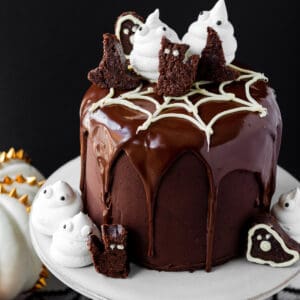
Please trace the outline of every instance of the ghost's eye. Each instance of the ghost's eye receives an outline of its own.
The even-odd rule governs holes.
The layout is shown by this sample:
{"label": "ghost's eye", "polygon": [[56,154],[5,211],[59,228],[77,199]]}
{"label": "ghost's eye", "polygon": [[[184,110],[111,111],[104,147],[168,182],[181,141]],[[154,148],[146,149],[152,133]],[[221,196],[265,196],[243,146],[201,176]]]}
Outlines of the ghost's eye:
{"label": "ghost's eye", "polygon": [[293,201],[288,201],[288,200],[284,202],[283,205],[286,210],[293,210],[294,206],[295,206],[295,202]]}
{"label": "ghost's eye", "polygon": [[124,250],[124,245],[120,244],[118,244],[117,247],[118,250]]}
{"label": "ghost's eye", "polygon": [[222,25],[222,21],[220,20],[219,20],[215,23],[219,26]]}
{"label": "ghost's eye", "polygon": [[165,26],[163,27],[162,28],[163,31],[167,31],[167,29]]}
{"label": "ghost's eye", "polygon": [[204,13],[204,11],[200,11],[199,15],[203,15]]}
{"label": "ghost's eye", "polygon": [[124,28],[123,31],[124,34],[127,35],[129,34],[129,29],[128,28]]}
{"label": "ghost's eye", "polygon": [[149,30],[148,26],[144,25],[145,26],[140,26],[138,30],[139,30],[140,35],[144,36],[145,35],[149,32]]}
{"label": "ghost's eye", "polygon": [[65,196],[61,196],[60,199],[61,201],[65,201],[66,197]]}
{"label": "ghost's eye", "polygon": [[70,232],[73,230],[73,224],[70,222],[66,223],[64,223],[63,226],[62,226],[65,231]]}
{"label": "ghost's eye", "polygon": [[52,189],[50,187],[46,187],[43,191],[42,193],[44,194],[45,198],[47,198],[47,199],[51,197],[52,195]]}
{"label": "ghost's eye", "polygon": [[271,236],[270,234],[266,234],[265,238],[268,240],[272,237]]}
{"label": "ghost's eye", "polygon": [[164,51],[164,54],[168,54],[166,55],[170,54],[170,49],[166,48]]}
{"label": "ghost's eye", "polygon": [[173,50],[173,53],[172,51],[173,56],[177,57],[179,55],[179,51],[177,50]]}
{"label": "ghost's eye", "polygon": [[257,238],[257,240],[260,240],[258,241],[262,240],[262,236],[260,235],[258,235]]}

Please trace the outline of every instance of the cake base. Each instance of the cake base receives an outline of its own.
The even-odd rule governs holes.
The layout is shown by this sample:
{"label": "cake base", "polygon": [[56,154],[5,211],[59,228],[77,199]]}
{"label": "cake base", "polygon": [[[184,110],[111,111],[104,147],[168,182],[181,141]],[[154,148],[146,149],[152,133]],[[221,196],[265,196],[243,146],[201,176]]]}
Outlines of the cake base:
{"label": "cake base", "polygon": [[[73,289],[86,296],[93,299],[116,300],[121,300],[180,299],[204,299],[221,300],[250,299],[264,299],[276,293],[285,287],[300,271],[300,263],[291,267],[278,269],[254,264],[247,262],[245,258],[236,259],[219,267],[215,267],[210,274],[204,271],[188,272],[160,272],[146,269],[133,265],[128,279],[112,279],[96,273],[93,266],[76,269],[64,268],[53,263],[49,255],[51,239],[36,232],[30,227],[33,245],[42,261],[55,276]],[[79,187],[80,160],[77,158],[63,166],[58,170],[47,180],[46,185],[59,180],[64,180],[68,182],[74,187]],[[280,194],[295,187],[300,183],[284,170],[278,167],[277,188],[273,199],[278,199]]]}

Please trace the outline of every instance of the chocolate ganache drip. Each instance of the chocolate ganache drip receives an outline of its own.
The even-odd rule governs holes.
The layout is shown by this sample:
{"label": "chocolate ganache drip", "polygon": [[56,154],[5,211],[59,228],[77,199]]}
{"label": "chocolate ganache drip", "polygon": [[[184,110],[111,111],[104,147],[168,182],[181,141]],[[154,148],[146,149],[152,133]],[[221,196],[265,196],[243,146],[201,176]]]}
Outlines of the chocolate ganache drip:
{"label": "chocolate ganache drip", "polygon": [[201,82],[195,83],[189,95],[177,98],[164,98],[154,93],[153,84],[145,83],[133,93],[110,89],[105,89],[92,85],[84,96],[81,108],[81,153],[82,161],[81,188],[84,200],[87,206],[86,191],[87,146],[89,142],[99,165],[92,167],[98,169],[99,178],[92,180],[101,182],[102,191],[97,197],[102,208],[102,215],[96,222],[110,223],[112,202],[110,197],[115,163],[124,152],[143,182],[146,198],[148,233],[148,257],[156,256],[154,238],[155,215],[157,206],[156,198],[164,175],[177,159],[186,153],[191,153],[205,165],[209,184],[209,189],[207,214],[206,257],[205,267],[208,272],[212,265],[218,193],[221,180],[230,173],[239,170],[255,173],[261,191],[256,205],[267,211],[275,186],[276,166],[281,139],[281,115],[275,99],[274,91],[267,85],[264,77],[254,72],[231,66],[242,74],[237,81],[218,84]]}

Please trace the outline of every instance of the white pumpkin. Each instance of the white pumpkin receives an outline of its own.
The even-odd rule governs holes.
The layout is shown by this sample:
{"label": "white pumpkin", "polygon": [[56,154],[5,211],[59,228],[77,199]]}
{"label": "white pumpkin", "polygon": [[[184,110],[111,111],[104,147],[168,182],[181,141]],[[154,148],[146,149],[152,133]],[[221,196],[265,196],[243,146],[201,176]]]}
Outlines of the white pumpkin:
{"label": "white pumpkin", "polygon": [[36,178],[37,177],[25,177],[21,175],[19,175],[14,178],[8,177],[10,176],[6,176],[1,180],[0,181],[0,187],[9,193],[15,190],[17,196],[18,195],[22,195],[24,196],[23,203],[27,205],[31,205],[35,196],[38,192],[40,188],[44,183],[44,181],[42,181],[38,182]]}
{"label": "white pumpkin", "polygon": [[16,149],[12,148],[7,152],[0,152],[0,180],[3,180],[5,176],[8,176],[12,178],[16,177],[16,176],[21,174],[26,177],[32,177],[32,176],[36,177],[37,181],[40,181],[45,179],[44,177],[36,168],[29,164],[28,159],[25,154],[23,150],[16,151],[14,150]]}
{"label": "white pumpkin", "polygon": [[25,206],[21,204],[18,200],[5,194],[0,194],[0,243],[1,247],[0,252],[0,299],[4,300],[9,299],[13,299],[19,294],[32,288],[38,280],[42,269],[42,263],[36,255],[31,242],[29,232],[29,217]]}

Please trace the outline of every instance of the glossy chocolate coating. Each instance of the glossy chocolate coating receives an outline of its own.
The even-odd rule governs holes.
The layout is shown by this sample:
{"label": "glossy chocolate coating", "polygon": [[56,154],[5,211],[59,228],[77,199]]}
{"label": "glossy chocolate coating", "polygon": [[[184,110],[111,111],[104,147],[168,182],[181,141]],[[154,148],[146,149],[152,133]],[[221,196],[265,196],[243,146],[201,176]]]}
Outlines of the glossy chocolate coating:
{"label": "glossy chocolate coating", "polygon": [[[251,95],[268,110],[268,115],[262,119],[257,113],[242,112],[223,117],[214,126],[209,151],[204,133],[187,121],[176,118],[164,119],[152,124],[147,130],[136,134],[137,127],[145,121],[146,115],[119,105],[107,106],[89,115],[88,110],[91,105],[106,95],[109,91],[92,85],[83,98],[81,110],[81,150],[82,164],[81,189],[83,194],[85,210],[97,225],[105,223],[121,223],[129,229],[129,246],[132,260],[144,266],[159,270],[192,270],[203,268],[210,270],[212,266],[223,263],[241,254],[245,247],[246,221],[255,213],[269,209],[270,200],[275,188],[276,167],[280,145],[282,124],[280,113],[273,90],[262,80],[252,86]],[[238,106],[234,103],[213,102],[199,107],[199,114],[206,123],[219,112]],[[224,89],[245,100],[245,83],[241,81],[229,85]],[[136,98],[133,102],[153,111],[152,104]],[[216,91],[216,86],[212,85],[207,88],[212,91]],[[172,112],[185,112],[177,108],[172,108]],[[158,101],[162,101],[161,97],[154,95]],[[201,95],[192,100],[199,100]]]}

